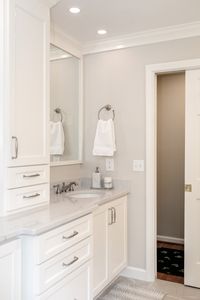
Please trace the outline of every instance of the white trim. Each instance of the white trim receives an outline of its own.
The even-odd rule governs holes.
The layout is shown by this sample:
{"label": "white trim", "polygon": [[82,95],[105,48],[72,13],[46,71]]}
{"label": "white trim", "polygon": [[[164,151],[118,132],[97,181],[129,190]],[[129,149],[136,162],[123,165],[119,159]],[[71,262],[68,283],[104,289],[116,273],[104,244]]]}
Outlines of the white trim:
{"label": "white trim", "polygon": [[77,160],[69,161],[61,161],[51,162],[50,165],[51,167],[69,165],[82,164],[83,150],[83,58],[80,49],[80,45],[74,40],[67,36],[55,26],[51,26],[51,43],[56,46],[64,50],[79,59],[79,106],[78,110],[79,120],[79,133],[78,131],[79,149],[78,156]]}
{"label": "white trim", "polygon": [[184,244],[184,239],[180,238],[178,238],[167,236],[157,235],[157,240],[163,242],[171,243],[180,244]]}
{"label": "white trim", "polygon": [[131,267],[129,266],[122,272],[121,273],[122,276],[130,278],[135,279],[146,281],[148,280],[147,275],[147,273],[145,269]]}
{"label": "white trim", "polygon": [[[59,46],[61,40],[65,40],[65,44],[67,44],[68,52],[69,52],[76,56],[84,55],[101,52],[114,50],[118,50],[122,48],[125,48],[151,44],[168,41],[200,36],[200,22],[193,22],[191,23],[181,24],[179,25],[171,26],[138,32],[101,40],[95,40],[87,42],[81,44],[79,41],[68,35],[60,28],[57,25],[53,24],[51,30],[51,41],[54,45],[55,41],[53,40],[55,39],[54,35],[57,35],[56,39],[57,39],[56,43]],[[51,2],[57,2],[59,1],[53,0],[45,0]]]}
{"label": "white trim", "polygon": [[59,2],[61,1],[59,0],[42,0],[44,4],[45,5],[50,8],[54,6]]}
{"label": "white trim", "polygon": [[165,73],[181,71],[200,68],[200,59],[193,59],[195,60],[190,60],[173,62],[160,64],[150,65],[146,66],[146,260],[147,280],[154,281],[156,276],[156,235],[157,237],[156,228],[156,185],[156,126],[156,119],[157,115],[156,111],[157,107],[156,94],[157,94],[156,81],[156,75],[161,73]]}
{"label": "white trim", "polygon": [[81,164],[83,163],[82,160],[71,160],[67,161],[54,161],[56,162],[52,161],[50,162],[50,166],[53,167],[61,166],[72,165]]}
{"label": "white trim", "polygon": [[81,50],[81,46],[79,42],[74,39],[66,34],[58,27],[54,24],[51,24],[51,26],[50,31],[51,29],[50,36],[50,43],[51,43],[62,49],[63,49],[74,56],[81,58],[82,56]]}
{"label": "white trim", "polygon": [[198,36],[200,36],[200,22],[191,22],[193,23],[179,24],[181,25],[171,26],[165,27],[152,30],[148,30],[131,34],[121,36],[117,36],[114,38],[105,39],[100,41],[99,40],[88,42],[82,45],[82,54],[88,54],[119,49],[119,45],[123,45],[123,48],[131,47],[156,43],[167,41],[180,39]]}

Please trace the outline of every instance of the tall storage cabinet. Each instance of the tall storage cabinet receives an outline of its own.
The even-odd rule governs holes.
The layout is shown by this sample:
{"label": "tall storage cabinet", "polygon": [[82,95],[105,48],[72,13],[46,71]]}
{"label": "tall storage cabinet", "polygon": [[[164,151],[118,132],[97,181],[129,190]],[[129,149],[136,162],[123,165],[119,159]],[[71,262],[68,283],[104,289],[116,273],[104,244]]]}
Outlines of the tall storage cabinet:
{"label": "tall storage cabinet", "polygon": [[49,57],[49,8],[37,0],[2,0],[1,7],[0,48],[2,51],[0,58],[0,63],[3,68],[0,75],[2,91],[0,95],[0,109],[2,114],[1,129],[2,137],[0,141],[0,148],[2,155],[0,162],[0,178],[2,179],[0,187],[3,197],[3,201],[0,206],[0,214],[4,215],[17,212],[43,204],[48,203],[49,199],[49,103],[48,71]]}
{"label": "tall storage cabinet", "polygon": [[49,46],[48,41],[48,29],[49,19],[48,10],[40,5],[32,7],[35,1],[29,1],[15,0],[15,4],[11,9],[11,30],[10,35],[11,39],[10,56],[10,79],[9,116],[8,121],[9,135],[10,153],[8,153],[7,163],[9,167],[42,164],[49,163],[47,131],[49,113],[48,104],[48,80],[47,76],[48,72],[48,50]]}

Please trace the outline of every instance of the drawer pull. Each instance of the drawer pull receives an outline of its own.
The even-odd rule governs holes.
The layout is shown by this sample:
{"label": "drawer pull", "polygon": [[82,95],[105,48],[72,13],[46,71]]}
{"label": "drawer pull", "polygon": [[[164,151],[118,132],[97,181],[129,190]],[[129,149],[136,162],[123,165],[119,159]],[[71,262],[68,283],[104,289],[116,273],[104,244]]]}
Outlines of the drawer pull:
{"label": "drawer pull", "polygon": [[76,236],[77,234],[78,236],[78,231],[74,231],[72,235],[71,233],[71,235],[66,237],[67,236],[63,236],[64,241],[65,240],[68,240]]}
{"label": "drawer pull", "polygon": [[63,263],[63,267],[67,267],[73,264],[77,261],[78,261],[79,258],[76,256],[74,256],[74,259],[70,262],[66,264],[67,263]]}
{"label": "drawer pull", "polygon": [[41,175],[37,173],[36,174],[28,175],[23,175],[23,178],[30,178],[39,177]]}
{"label": "drawer pull", "polygon": [[37,193],[29,196],[23,196],[24,199],[35,198],[35,197],[39,197],[40,195],[41,194]]}

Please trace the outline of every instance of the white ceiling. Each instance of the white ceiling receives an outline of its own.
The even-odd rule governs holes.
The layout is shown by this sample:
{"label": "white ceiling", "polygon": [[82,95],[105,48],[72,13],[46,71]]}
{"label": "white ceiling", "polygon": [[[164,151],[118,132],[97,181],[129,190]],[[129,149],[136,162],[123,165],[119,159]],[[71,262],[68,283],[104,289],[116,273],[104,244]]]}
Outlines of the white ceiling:
{"label": "white ceiling", "polygon": [[[88,42],[120,36],[158,28],[200,21],[200,0],[63,0],[51,9],[51,19],[52,23],[67,35],[83,44]],[[81,9],[81,13],[77,15],[69,14],[69,8],[76,6]],[[106,29],[109,33],[105,36],[100,36],[95,32],[102,28]]]}

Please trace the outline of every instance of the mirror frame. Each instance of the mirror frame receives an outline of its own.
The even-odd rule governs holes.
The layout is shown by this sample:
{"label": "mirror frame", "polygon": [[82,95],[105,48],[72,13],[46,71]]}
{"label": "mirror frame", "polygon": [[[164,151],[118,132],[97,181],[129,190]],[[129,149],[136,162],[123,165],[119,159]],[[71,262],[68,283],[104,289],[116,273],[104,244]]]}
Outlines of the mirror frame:
{"label": "mirror frame", "polygon": [[51,31],[50,44],[51,44],[61,49],[79,59],[80,63],[79,64],[79,107],[78,111],[79,117],[79,131],[78,135],[79,145],[79,150],[78,159],[76,160],[70,160],[56,161],[54,162],[50,161],[50,167],[63,166],[81,164],[83,163],[83,58],[79,49],[69,42],[69,40],[65,39],[64,35],[60,34],[56,32],[52,33]]}

